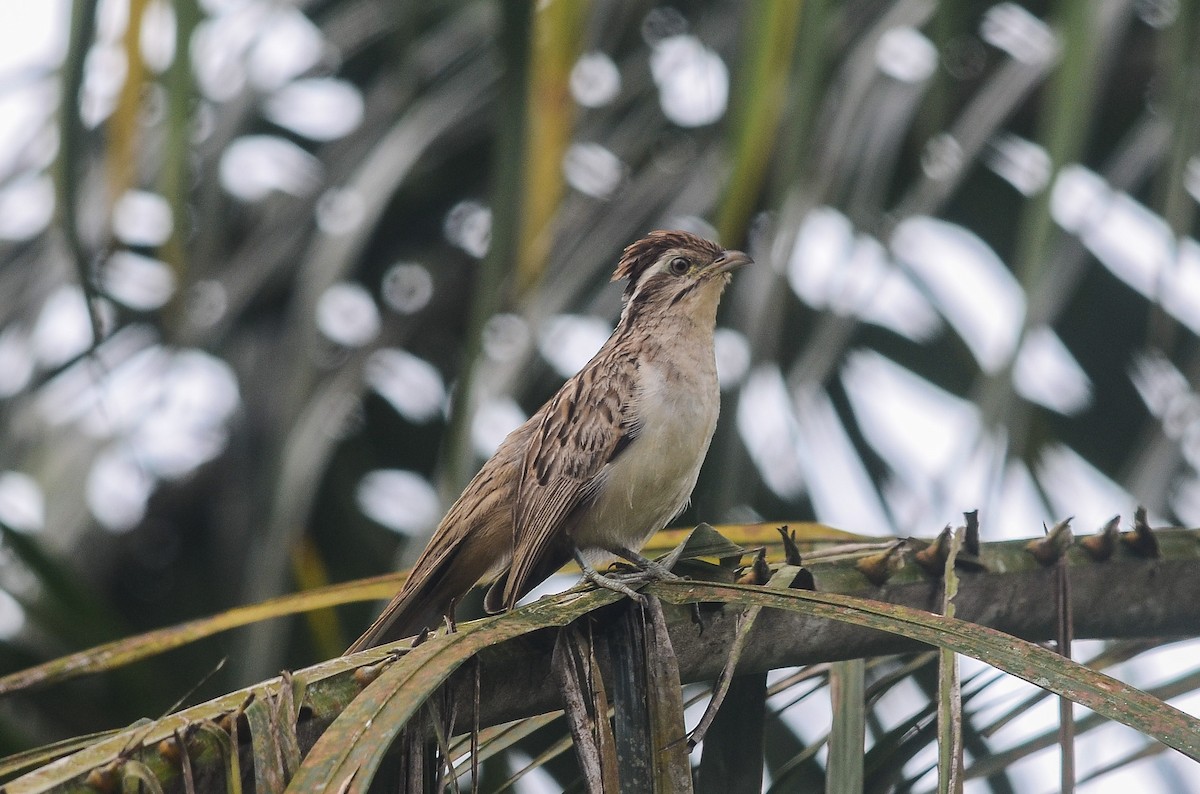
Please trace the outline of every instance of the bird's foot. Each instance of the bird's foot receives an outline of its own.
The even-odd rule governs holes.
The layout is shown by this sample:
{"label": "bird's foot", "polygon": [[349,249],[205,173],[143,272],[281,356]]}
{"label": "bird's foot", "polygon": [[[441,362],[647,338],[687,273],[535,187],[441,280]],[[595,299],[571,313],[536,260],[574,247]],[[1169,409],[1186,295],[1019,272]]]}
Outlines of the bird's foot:
{"label": "bird's foot", "polygon": [[625,560],[634,566],[636,570],[627,575],[639,577],[642,583],[657,581],[681,581],[681,577],[675,574],[662,564],[625,547],[610,548],[610,552]]}
{"label": "bird's foot", "polygon": [[574,555],[577,563],[583,572],[584,579],[595,585],[624,595],[644,605],[645,597],[632,588],[658,581],[682,581],[680,577],[661,564],[625,547],[618,547],[607,550],[632,565],[632,569],[612,571],[602,575],[589,565],[577,549]]}
{"label": "bird's foot", "polygon": [[[631,581],[625,577],[601,574],[593,569],[584,571],[584,578],[598,587],[610,590],[623,595],[642,605],[646,605],[646,597],[624,582]],[[641,584],[645,582],[630,582],[634,584]]]}

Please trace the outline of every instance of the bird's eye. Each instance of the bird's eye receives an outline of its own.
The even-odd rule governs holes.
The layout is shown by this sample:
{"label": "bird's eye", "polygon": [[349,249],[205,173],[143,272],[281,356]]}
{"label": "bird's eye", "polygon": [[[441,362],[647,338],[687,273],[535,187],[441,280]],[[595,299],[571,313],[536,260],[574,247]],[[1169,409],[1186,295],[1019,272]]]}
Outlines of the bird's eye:
{"label": "bird's eye", "polygon": [[686,258],[682,257],[676,257],[671,260],[669,266],[670,272],[676,275],[682,275],[689,271],[690,264]]}

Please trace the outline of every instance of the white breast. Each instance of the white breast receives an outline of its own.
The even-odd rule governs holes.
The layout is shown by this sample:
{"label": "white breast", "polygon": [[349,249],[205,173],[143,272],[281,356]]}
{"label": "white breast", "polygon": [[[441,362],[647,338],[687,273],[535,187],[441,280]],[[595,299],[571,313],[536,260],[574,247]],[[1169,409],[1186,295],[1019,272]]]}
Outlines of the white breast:
{"label": "white breast", "polygon": [[640,364],[637,403],[640,432],[628,448],[607,467],[605,484],[594,506],[573,533],[580,548],[641,547],[652,534],[662,528],[686,507],[714,432],[719,411],[719,393],[711,345],[697,345],[681,358],[679,346],[668,356],[645,357]]}

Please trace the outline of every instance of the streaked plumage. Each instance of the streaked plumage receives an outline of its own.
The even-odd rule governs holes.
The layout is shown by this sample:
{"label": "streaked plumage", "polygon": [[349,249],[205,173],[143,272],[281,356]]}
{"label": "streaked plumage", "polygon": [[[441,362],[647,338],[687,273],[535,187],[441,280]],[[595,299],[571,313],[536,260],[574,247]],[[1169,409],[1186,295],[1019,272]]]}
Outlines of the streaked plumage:
{"label": "streaked plumage", "polygon": [[465,489],[440,524],[401,591],[372,626],[350,647],[351,652],[400,638],[438,624],[457,599],[478,582],[495,579],[484,602],[489,612],[512,608],[518,600],[571,559],[576,548],[585,551],[635,550],[685,508],[715,428],[720,403],[713,348],[716,309],[731,270],[750,261],[746,256],[682,231],[658,231],[626,248],[612,279],[628,278],[623,312],[617,327],[600,351],[524,424],[510,434]]}

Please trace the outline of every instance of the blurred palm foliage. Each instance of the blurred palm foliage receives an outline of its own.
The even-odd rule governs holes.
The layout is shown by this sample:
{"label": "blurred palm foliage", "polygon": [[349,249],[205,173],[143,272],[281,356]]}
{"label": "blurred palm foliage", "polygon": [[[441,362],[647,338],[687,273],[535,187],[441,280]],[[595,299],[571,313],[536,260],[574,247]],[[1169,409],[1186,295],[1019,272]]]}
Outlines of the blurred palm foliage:
{"label": "blurred palm foliage", "polygon": [[[7,671],[105,640],[303,588],[384,571],[411,557],[477,463],[601,343],[619,306],[607,278],[620,248],[653,227],[691,227],[756,257],[727,295],[718,345],[725,415],[685,523],[807,517],[872,534],[930,533],[965,509],[980,508],[986,537],[1026,536],[1071,513],[1086,528],[1143,503],[1160,522],[1200,525],[1200,349],[1200,253],[1195,222],[1200,190],[1200,10],[1177,0],[1059,0],[1053,3],[809,2],[389,2],[385,0],[63,0],[50,4],[54,46],[0,84],[10,113],[0,171],[0,664]],[[339,652],[369,617],[367,609],[263,624],[119,674],[0,704],[0,743],[12,749],[161,712],[200,681],[209,695]],[[798,725],[779,705],[767,759],[813,758],[821,730]],[[865,718],[875,742],[903,723],[929,747],[928,721],[881,695]],[[1154,753],[1138,769],[1183,792],[1180,762]],[[917,702],[931,687],[919,674],[903,683]],[[903,659],[875,670],[889,692]],[[1000,765],[992,787],[1015,790]],[[1113,757],[1141,758],[1127,741]]]}

